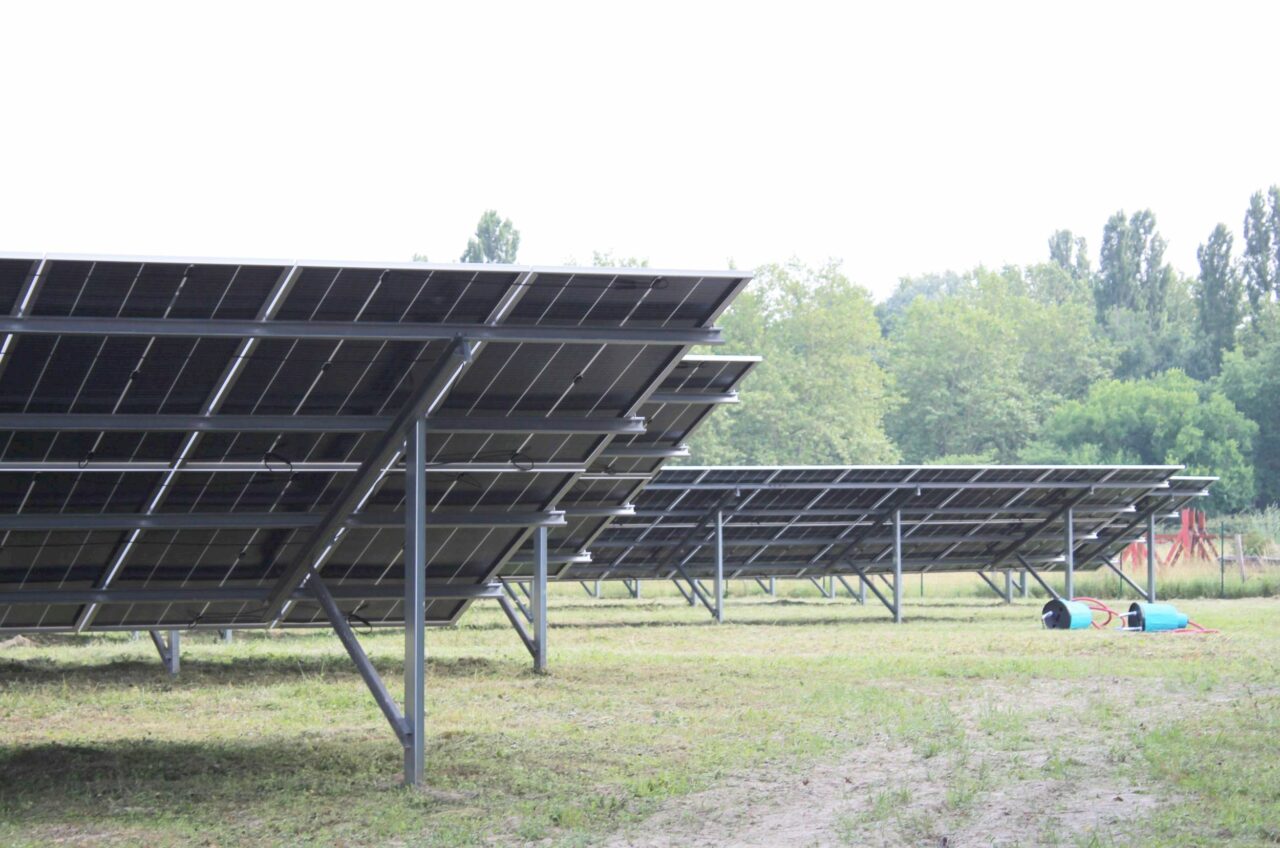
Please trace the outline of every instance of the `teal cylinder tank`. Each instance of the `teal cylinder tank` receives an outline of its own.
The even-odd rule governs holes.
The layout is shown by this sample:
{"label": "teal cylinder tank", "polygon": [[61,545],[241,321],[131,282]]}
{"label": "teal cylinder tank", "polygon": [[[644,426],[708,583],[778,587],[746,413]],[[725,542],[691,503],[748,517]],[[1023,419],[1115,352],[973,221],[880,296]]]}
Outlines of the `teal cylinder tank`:
{"label": "teal cylinder tank", "polygon": [[1092,622],[1092,611],[1086,603],[1075,601],[1063,601],[1055,598],[1046,603],[1042,611],[1042,620],[1047,629],[1079,629],[1088,628]]}
{"label": "teal cylinder tank", "polygon": [[1148,632],[1168,631],[1186,628],[1189,620],[1188,616],[1169,604],[1135,602],[1130,606],[1128,620],[1128,627]]}

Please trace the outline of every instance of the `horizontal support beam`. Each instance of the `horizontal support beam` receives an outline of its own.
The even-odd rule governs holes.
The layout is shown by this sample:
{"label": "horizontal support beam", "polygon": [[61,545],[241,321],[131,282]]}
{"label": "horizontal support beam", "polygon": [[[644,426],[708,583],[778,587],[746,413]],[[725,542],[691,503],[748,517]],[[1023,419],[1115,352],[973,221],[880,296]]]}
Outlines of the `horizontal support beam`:
{"label": "horizontal support beam", "polygon": [[719,329],[701,328],[660,328],[605,326],[601,327],[538,325],[341,321],[317,321],[139,318],[49,316],[0,316],[0,333],[19,335],[77,335],[81,336],[287,339],[341,341],[429,342],[463,340],[479,342],[520,343],[652,345],[714,345],[724,343]]}
{"label": "horizontal support beam", "polygon": [[[319,526],[324,516],[317,513],[157,513],[31,514],[25,513],[0,515],[0,531],[117,530],[268,529],[309,528]],[[426,527],[516,527],[565,526],[564,514],[558,511],[537,512],[467,511],[457,509],[427,513]],[[403,510],[370,510],[347,519],[346,526],[356,528],[401,528],[404,524]]]}
{"label": "horizontal support beam", "polygon": [[[222,414],[199,415],[159,414],[0,413],[0,430],[118,432],[219,432],[234,433],[251,432],[282,433],[341,432],[352,433],[385,431],[394,422],[390,416],[323,415],[244,415]],[[644,419],[637,417],[614,419],[592,418],[553,418],[534,416],[440,416],[427,419],[428,432],[445,433],[531,433],[609,435],[639,435],[646,432]]]}
{"label": "horizontal support beam", "polygon": [[[725,510],[726,517],[740,524],[740,519],[773,518],[788,519],[827,518],[835,520],[843,518],[851,522],[881,513],[883,509],[835,508],[750,508],[737,509],[732,507]],[[904,517],[913,516],[1021,516],[1037,517],[1050,515],[1056,509],[1047,507],[1014,507],[904,507],[900,510]],[[677,519],[686,518],[698,518],[705,514],[705,509],[684,509],[636,508],[636,517]],[[1132,505],[1099,504],[1093,506],[1083,504],[1075,509],[1076,514],[1119,514],[1137,512]]]}
{"label": "horizontal support beam", "polygon": [[598,517],[632,517],[635,513],[634,505],[629,504],[614,506],[585,506],[565,505],[561,508],[567,518]]}
{"label": "horizontal support beam", "polygon": [[849,491],[894,490],[900,491],[927,490],[1002,490],[1006,491],[1039,490],[1080,490],[1129,489],[1145,494],[1170,488],[1165,482],[1155,484],[1145,483],[1106,482],[980,481],[883,482],[874,481],[858,482],[791,482],[787,483],[743,482],[710,483],[706,482],[655,482],[646,488],[650,490],[697,491],[716,491],[725,492],[762,490],[767,491],[812,491],[816,490]]}
{"label": "horizontal support beam", "polygon": [[647,402],[658,404],[731,404],[740,402],[737,391],[722,392],[660,391],[651,394]]}
{"label": "horizontal support beam", "polygon": [[[5,460],[0,462],[0,473],[166,473],[174,470],[185,473],[265,473],[280,474],[317,473],[354,473],[361,468],[362,462],[295,462],[269,457],[259,461],[192,461],[176,466],[171,462],[95,460],[86,462]],[[580,474],[586,470],[586,466],[573,463],[540,463],[533,461],[514,460],[510,462],[453,462],[429,463],[425,468],[427,474],[482,473],[535,473]],[[387,473],[403,473],[403,466],[392,466]]]}
{"label": "horizontal support beam", "polygon": [[681,458],[690,456],[689,447],[682,445],[674,447],[643,445],[609,445],[599,454],[605,458]]}
{"label": "horizontal support beam", "polygon": [[[838,545],[850,540],[844,537],[785,536],[742,538],[727,535],[724,541],[725,547],[805,547]],[[609,538],[595,540],[590,547],[598,549],[629,548],[681,548],[710,546],[710,541],[690,542],[684,539],[634,539],[630,540]],[[909,537],[907,544],[995,543],[1010,542],[1009,534],[988,533],[990,534],[940,535]],[[858,540],[855,547],[873,545],[892,544],[893,536],[869,536]],[[1077,534],[1078,539],[1090,539],[1090,534]]]}
{"label": "horizontal support beam", "polygon": [[[593,560],[591,553],[571,554],[561,554],[549,553],[547,558],[548,564],[567,565],[574,565],[591,564]],[[530,559],[512,558],[507,561],[507,566],[530,567],[535,563]],[[521,583],[529,581],[528,575],[522,576],[502,576],[501,580]]]}
{"label": "horizontal support beam", "polygon": [[275,433],[296,432],[381,432],[391,425],[393,418],[384,416],[328,415],[223,415],[131,414],[113,413],[91,414],[69,413],[0,413],[0,430],[119,432],[259,432]]}
{"label": "horizontal support beam", "polygon": [[[80,604],[261,603],[265,603],[270,594],[270,587],[227,587],[183,588],[166,588],[48,589],[40,589],[0,592],[0,606]],[[426,600],[471,600],[495,598],[502,594],[498,584],[448,584],[441,581],[428,580],[426,586]],[[329,585],[330,595],[337,600],[402,600],[404,595],[403,585],[397,582],[383,585],[358,585],[343,584]],[[316,598],[308,588],[293,591],[292,600],[299,602],[312,601]]]}

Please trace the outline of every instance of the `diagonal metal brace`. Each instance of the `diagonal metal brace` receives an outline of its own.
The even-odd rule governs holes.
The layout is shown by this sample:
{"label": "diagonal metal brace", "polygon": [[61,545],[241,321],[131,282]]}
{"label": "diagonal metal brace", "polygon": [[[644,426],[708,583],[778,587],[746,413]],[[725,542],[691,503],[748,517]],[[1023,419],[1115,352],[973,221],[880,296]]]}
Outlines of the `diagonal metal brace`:
{"label": "diagonal metal brace", "polygon": [[375,700],[403,746],[408,749],[412,743],[409,726],[400,708],[396,703],[356,637],[346,617],[319,576],[313,574],[307,585],[319,603]]}
{"label": "diagonal metal brace", "polygon": [[1040,574],[1035,570],[1021,554],[1014,554],[1022,565],[1025,573],[1029,573],[1045,590],[1051,597],[1057,600],[1063,600],[1062,596],[1042,578]]}
{"label": "diagonal metal brace", "polygon": [[851,566],[859,576],[863,586],[866,586],[892,614],[897,615],[897,611],[893,603],[886,598],[875,585],[873,581],[867,577],[864,571],[855,566]]}
{"label": "diagonal metal brace", "polygon": [[1103,564],[1116,574],[1121,580],[1136,592],[1139,596],[1144,598],[1149,602],[1154,602],[1146,589],[1138,585],[1118,568],[1114,564],[1110,557],[1102,559]]}

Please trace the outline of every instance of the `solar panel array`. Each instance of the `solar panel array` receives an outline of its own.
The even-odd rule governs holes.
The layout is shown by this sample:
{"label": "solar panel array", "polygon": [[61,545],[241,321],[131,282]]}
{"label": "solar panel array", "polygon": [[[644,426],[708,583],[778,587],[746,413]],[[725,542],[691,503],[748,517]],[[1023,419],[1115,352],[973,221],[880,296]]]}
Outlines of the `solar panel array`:
{"label": "solar panel array", "polygon": [[557,505],[587,471],[599,466],[615,436],[648,437],[640,413],[650,395],[674,375],[693,345],[717,342],[714,321],[749,280],[748,274],[595,269],[0,255],[0,631],[55,631],[318,624],[324,617],[299,587],[315,564],[346,613],[373,624],[401,622],[404,482],[399,460],[405,423],[419,412],[428,416],[428,621],[452,622],[475,594],[449,588],[484,586],[539,525],[563,525]]}
{"label": "solar panel array", "polygon": [[1213,479],[1177,477],[1180,466],[803,466],[799,467],[674,467],[665,469],[637,496],[634,516],[616,519],[591,545],[592,562],[574,567],[582,579],[630,578],[711,577],[714,573],[714,522],[717,511],[723,516],[725,577],[792,577],[893,571],[893,514],[901,512],[904,572],[972,571],[1019,566],[1023,559],[1039,570],[1056,568],[1064,559],[1067,515],[1072,515],[1077,567],[1095,567],[1138,534],[1148,512],[1167,512],[1204,492]]}
{"label": "solar panel array", "polygon": [[[559,504],[566,514],[566,524],[548,531],[552,579],[571,579],[580,565],[590,563],[590,545],[611,521],[629,516],[634,498],[670,459],[687,455],[686,441],[720,405],[738,403],[737,387],[760,362],[759,356],[687,355],[639,411],[646,422],[645,433],[616,437],[588,473],[581,476]],[[503,571],[507,577],[527,577],[532,571],[527,559],[513,560]]]}

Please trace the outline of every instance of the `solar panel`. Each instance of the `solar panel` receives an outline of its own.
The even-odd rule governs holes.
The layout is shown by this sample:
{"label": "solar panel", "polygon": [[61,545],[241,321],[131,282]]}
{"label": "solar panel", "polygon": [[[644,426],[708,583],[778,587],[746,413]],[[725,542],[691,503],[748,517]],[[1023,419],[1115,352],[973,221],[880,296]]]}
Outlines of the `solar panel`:
{"label": "solar panel", "polygon": [[714,516],[723,520],[723,571],[725,578],[778,577],[888,573],[894,571],[894,514],[901,516],[901,567],[904,572],[978,571],[1029,565],[1040,571],[1060,567],[1065,560],[1067,526],[1072,527],[1075,568],[1097,567],[1131,540],[1148,514],[1169,510],[1203,493],[1213,479],[1178,477],[1179,466],[786,466],[782,467],[676,467],[663,469],[636,499],[635,515],[615,520],[591,545],[592,562],[575,566],[575,575],[585,579],[622,578],[710,578],[716,573]]}
{"label": "solar panel", "polygon": [[[559,503],[566,516],[566,525],[550,529],[551,576],[555,579],[572,579],[578,566],[590,562],[589,546],[612,520],[632,516],[632,500],[668,460],[688,456],[687,441],[719,406],[738,403],[737,387],[760,362],[760,357],[692,354],[684,357],[640,411],[647,424],[644,433],[616,437],[586,475],[582,475]],[[532,567],[527,557],[512,560],[503,570],[504,577],[528,578]]]}
{"label": "solar panel", "polygon": [[329,625],[303,584],[315,569],[348,616],[374,625],[403,623],[404,470],[401,461],[406,423],[426,415],[428,622],[452,622],[538,526],[563,526],[559,503],[583,475],[601,465],[614,438],[639,439],[649,432],[640,416],[652,393],[673,376],[693,346],[720,340],[713,323],[750,278],[747,274],[476,265],[395,264],[0,255],[0,631],[75,631]]}

